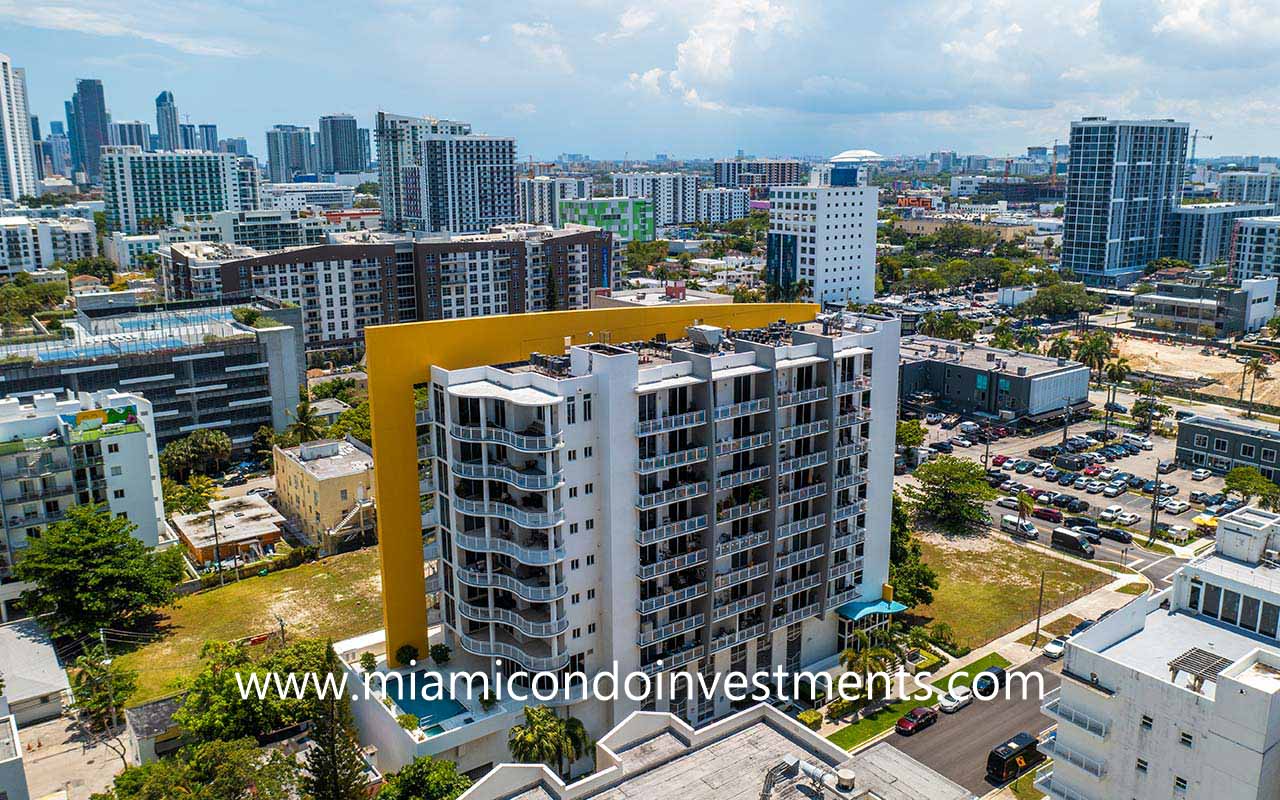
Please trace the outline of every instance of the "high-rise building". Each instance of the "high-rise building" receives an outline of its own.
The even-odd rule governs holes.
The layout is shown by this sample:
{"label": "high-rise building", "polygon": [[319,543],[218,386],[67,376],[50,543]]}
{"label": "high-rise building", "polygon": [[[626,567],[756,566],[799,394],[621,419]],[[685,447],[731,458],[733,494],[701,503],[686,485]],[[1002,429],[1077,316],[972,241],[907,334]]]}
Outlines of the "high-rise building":
{"label": "high-rise building", "polygon": [[1173,209],[1164,232],[1163,255],[1186,261],[1196,268],[1210,267],[1228,262],[1233,232],[1237,221],[1244,218],[1268,216],[1275,213],[1275,206],[1264,203],[1237,203],[1220,202],[1185,205]]}
{"label": "high-rise building", "polygon": [[19,273],[37,273],[53,269],[56,262],[67,262],[98,255],[96,229],[92,221],[66,216],[51,218],[36,218],[16,215],[0,216],[0,276],[10,278]]}
{"label": "high-rise building", "polygon": [[511,223],[517,220],[515,139],[472,133],[469,123],[377,113],[376,130],[384,230],[434,233],[480,233],[496,225]]}
{"label": "high-rise building", "polygon": [[785,287],[804,281],[808,288],[807,295],[818,302],[869,303],[874,299],[877,190],[869,186],[866,167],[859,159],[858,150],[836,155],[829,164],[816,166],[810,173],[808,185],[775,187],[770,190],[770,214],[767,244],[767,278],[770,283]]}
{"label": "high-rise building", "polygon": [[617,237],[620,243],[625,245],[634,241],[649,242],[655,239],[655,222],[652,202],[646,198],[624,197],[588,197],[580,199],[568,199],[560,201],[558,215],[561,224],[579,224],[599,227]]}
{"label": "high-rise building", "polygon": [[1242,171],[1230,171],[1219,174],[1219,197],[1225,201],[1252,203],[1269,203],[1275,205],[1280,211],[1280,172],[1265,173]]}
{"label": "high-rise building", "polygon": [[159,150],[173,150],[182,149],[182,145],[179,132],[178,114],[173,93],[165,89],[155,99],[156,111],[157,132],[159,137]]}
{"label": "high-rise building", "polygon": [[149,124],[143,121],[126,121],[116,122],[112,121],[108,127],[109,145],[130,145],[139,147],[147,151],[151,150],[150,145],[151,134]]}
{"label": "high-rise building", "polygon": [[283,209],[302,211],[310,209],[333,210],[349,209],[353,207],[356,187],[342,185],[331,182],[300,182],[298,183],[266,183],[261,186],[261,204],[263,208]]}
{"label": "high-rise building", "polygon": [[249,156],[247,140],[243,137],[230,137],[220,141],[217,150],[219,152],[230,152],[242,157]]}
{"label": "high-rise building", "polygon": [[[647,309],[606,309],[580,320],[563,314],[558,327],[536,317],[529,323],[547,338],[565,341],[564,349],[515,359],[511,346],[487,344],[446,366],[429,361],[417,416],[418,447],[407,449],[396,473],[418,477],[438,511],[439,564],[428,592],[438,595],[443,642],[484,662],[500,658],[505,675],[509,670],[644,673],[668,686],[676,673],[797,672],[836,657],[863,630],[874,635],[902,608],[887,591],[894,430],[896,425],[898,320],[850,316],[762,327],[729,304],[688,307],[689,337],[678,339],[679,311],[657,325]],[[730,714],[730,703],[722,691],[691,704],[667,694],[645,700],[569,697],[566,710],[596,735],[636,711],[668,711],[695,725]],[[393,574],[385,581],[388,653],[406,641],[422,648],[427,626],[404,628],[423,592]],[[460,722],[454,743],[467,742],[464,769],[503,758],[507,725]],[[642,337],[642,341],[602,343],[584,332],[598,325]],[[378,462],[379,515],[400,513],[384,488],[387,463]],[[382,539],[384,558],[421,541]],[[400,347],[432,350],[408,328]],[[370,340],[370,379],[381,369],[377,342]],[[736,324],[730,335],[720,319]]]}
{"label": "high-rise building", "polygon": [[30,115],[31,132],[32,154],[32,160],[37,180],[43,180],[45,176],[44,171],[44,164],[43,147],[40,122],[38,115]]}
{"label": "high-rise building", "polygon": [[1066,643],[1060,687],[1043,699],[1042,711],[1057,728],[1038,748],[1054,761],[1039,771],[1034,786],[1050,798],[1093,798],[1261,800],[1275,796],[1276,755],[1280,732],[1272,721],[1280,717],[1280,643],[1277,639],[1280,597],[1274,577],[1275,552],[1280,548],[1280,515],[1252,506],[1217,517],[1214,551],[1190,561],[1171,576],[1171,584],[1140,596]]}
{"label": "high-rise building", "polygon": [[718,188],[699,189],[698,194],[698,209],[697,218],[699,222],[720,223],[745,217],[749,214],[750,195],[748,189],[716,187]]}
{"label": "high-rise building", "polygon": [[361,161],[361,170],[367,170],[372,164],[371,133],[368,128],[358,128],[358,134],[359,146]]}
{"label": "high-rise building", "polygon": [[199,129],[196,124],[185,123],[179,124],[179,137],[180,149],[185,150],[201,150],[202,146]]}
{"label": "high-rise building", "polygon": [[14,67],[8,55],[0,53],[0,198],[15,200],[24,195],[34,195],[36,191],[37,171],[34,159],[31,116],[29,112],[24,70]]}
{"label": "high-rise building", "polygon": [[1229,259],[1232,280],[1240,281],[1245,279],[1280,275],[1280,216],[1246,218],[1237,221],[1233,234]]}
{"label": "high-rise building", "polygon": [[104,202],[108,230],[136,233],[144,228],[157,229],[169,224],[177,212],[192,215],[227,210],[246,210],[245,205],[254,201],[244,195],[248,189],[256,189],[256,168],[252,170],[253,186],[247,186],[244,173],[252,164],[252,159],[241,159],[232,154],[197,151],[162,151],[149,153],[136,146],[110,146],[102,149]]}
{"label": "high-rise building", "polygon": [[521,176],[517,182],[517,203],[519,219],[524,222],[556,226],[560,223],[559,204],[561,200],[592,198],[592,182],[590,177],[575,177]]}
{"label": "high-rise building", "polygon": [[279,124],[266,132],[270,181],[276,183],[284,183],[292,181],[295,175],[316,173],[312,150],[311,132],[309,127]]}
{"label": "high-rise building", "polygon": [[656,227],[696,221],[697,214],[697,195],[699,184],[699,176],[672,172],[639,172],[635,173],[615,173],[611,176],[613,181],[613,195],[646,198],[652,201]]}
{"label": "high-rise building", "polygon": [[199,140],[201,149],[212,152],[219,152],[219,141],[217,128],[217,124],[207,123],[198,125]]}
{"label": "high-rise building", "polygon": [[357,173],[363,171],[367,164],[362,157],[359,130],[355,117],[349,114],[336,114],[320,117],[317,136],[319,157],[318,171],[322,173]]}
{"label": "high-rise building", "polygon": [[68,127],[71,133],[72,154],[74,169],[83,172],[89,183],[99,183],[101,179],[100,164],[100,149],[109,143],[108,125],[110,120],[106,107],[103,85],[99,79],[78,79],[76,90],[66,107],[68,112]]}
{"label": "high-rise building", "polygon": [[768,189],[773,186],[796,185],[805,183],[808,168],[805,162],[792,159],[756,159],[737,158],[733,159],[719,159],[714,162],[713,182],[715,187],[730,188],[746,188],[752,190],[758,196],[767,196]]}
{"label": "high-rise building", "polygon": [[1160,257],[1165,228],[1180,203],[1189,125],[1171,120],[1109,120],[1104,117],[1088,117],[1071,123],[1070,162],[1066,187],[1061,266],[1072,270],[1086,285],[1116,288],[1134,283],[1150,261]]}
{"label": "high-rise building", "polygon": [[233,244],[261,251],[266,251],[324,243],[328,234],[328,224],[323,216],[302,216],[293,211],[274,209],[212,212],[212,214],[189,217],[181,214],[175,215],[174,225],[161,230],[157,236],[158,247],[166,247],[177,242],[195,241]]}
{"label": "high-rise building", "polygon": [[71,149],[70,142],[66,134],[64,124],[60,121],[54,120],[49,123],[49,134],[42,143],[43,158],[46,162],[46,174],[57,175],[70,178],[72,174]]}

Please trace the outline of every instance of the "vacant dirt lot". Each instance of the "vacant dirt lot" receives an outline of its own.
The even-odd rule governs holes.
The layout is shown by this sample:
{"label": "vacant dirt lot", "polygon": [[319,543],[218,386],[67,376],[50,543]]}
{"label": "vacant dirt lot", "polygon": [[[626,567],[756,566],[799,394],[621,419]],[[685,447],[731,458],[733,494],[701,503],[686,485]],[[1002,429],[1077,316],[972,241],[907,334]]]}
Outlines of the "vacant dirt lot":
{"label": "vacant dirt lot", "polygon": [[[1221,396],[1239,397],[1243,366],[1232,358],[1215,355],[1202,355],[1199,346],[1160,343],[1134,338],[1117,337],[1116,345],[1122,355],[1128,359],[1133,369],[1154,372],[1191,379],[1203,376],[1217,381],[1213,384],[1205,387],[1201,391]],[[1255,398],[1258,403],[1280,405],[1280,365],[1272,368],[1273,377],[1258,379]],[[1249,398],[1253,383],[1251,379],[1244,388],[1245,399]]]}

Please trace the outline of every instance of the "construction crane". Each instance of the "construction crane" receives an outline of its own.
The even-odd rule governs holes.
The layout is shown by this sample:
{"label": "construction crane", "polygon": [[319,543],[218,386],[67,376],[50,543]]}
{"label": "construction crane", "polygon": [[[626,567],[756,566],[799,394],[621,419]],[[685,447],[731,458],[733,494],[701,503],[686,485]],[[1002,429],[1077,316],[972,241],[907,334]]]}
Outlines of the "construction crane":
{"label": "construction crane", "polygon": [[1214,137],[1210,134],[1201,134],[1197,127],[1191,136],[1191,145],[1188,162],[1187,171],[1190,174],[1194,169],[1197,145],[1198,139],[1203,138],[1212,141]]}

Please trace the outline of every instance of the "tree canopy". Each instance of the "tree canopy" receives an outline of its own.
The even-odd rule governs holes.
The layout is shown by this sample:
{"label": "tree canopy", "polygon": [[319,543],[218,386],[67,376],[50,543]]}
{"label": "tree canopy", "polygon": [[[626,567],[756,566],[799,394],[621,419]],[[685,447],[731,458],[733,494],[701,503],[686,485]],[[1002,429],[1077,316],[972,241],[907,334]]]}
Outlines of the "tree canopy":
{"label": "tree canopy", "polygon": [[917,518],[927,519],[942,529],[955,534],[975,533],[990,523],[985,503],[995,497],[995,492],[987,483],[984,468],[976,462],[947,455],[942,455],[919,466],[914,473],[916,483],[905,485],[904,494]]}
{"label": "tree canopy", "polygon": [[1264,476],[1256,467],[1246,466],[1240,466],[1232,469],[1226,474],[1224,481],[1224,489],[1229,492],[1237,494],[1247,503],[1256,497],[1263,506],[1271,508],[1280,503],[1280,486]]}
{"label": "tree canopy", "polygon": [[1102,309],[1102,302],[1088,293],[1083,285],[1076,283],[1059,283],[1040,288],[1032,298],[1016,307],[1016,313],[1022,316],[1040,316],[1052,318],[1058,318],[1066,315],[1083,311],[1092,313]]}
{"label": "tree canopy", "polygon": [[918,447],[923,444],[925,437],[925,430],[920,420],[901,420],[897,422],[896,433],[896,445],[906,447]]}
{"label": "tree canopy", "polygon": [[214,429],[200,429],[183,438],[169,442],[162,450],[159,457],[162,474],[177,481],[184,481],[194,473],[209,475],[219,473],[231,462],[232,446],[229,436],[223,431]]}
{"label": "tree canopy", "polygon": [[187,746],[173,756],[141,766],[131,766],[115,777],[112,789],[94,796],[93,800],[172,800],[177,797],[186,800],[294,800],[300,795],[300,771],[298,762],[280,751],[260,749],[252,737],[226,741],[218,740]]}
{"label": "tree canopy", "polygon": [[386,782],[374,800],[454,800],[470,787],[471,779],[457,773],[455,762],[421,755],[397,773],[386,776]]}
{"label": "tree canopy", "polygon": [[910,607],[929,604],[933,599],[933,590],[938,588],[938,579],[933,569],[922,560],[920,545],[911,537],[910,524],[910,515],[906,504],[896,491],[893,496],[890,531],[890,555],[889,582],[894,588],[894,598]]}

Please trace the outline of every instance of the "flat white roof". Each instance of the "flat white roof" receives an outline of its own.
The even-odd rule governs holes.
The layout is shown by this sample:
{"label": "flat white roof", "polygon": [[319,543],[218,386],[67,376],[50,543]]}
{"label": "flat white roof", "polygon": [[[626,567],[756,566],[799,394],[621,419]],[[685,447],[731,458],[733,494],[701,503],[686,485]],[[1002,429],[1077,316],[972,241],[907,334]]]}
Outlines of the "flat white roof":
{"label": "flat white roof", "polygon": [[532,387],[507,388],[486,380],[482,380],[449,386],[449,394],[459,397],[467,397],[487,399],[498,399],[524,406],[544,406],[558,403],[562,401],[560,397]]}

